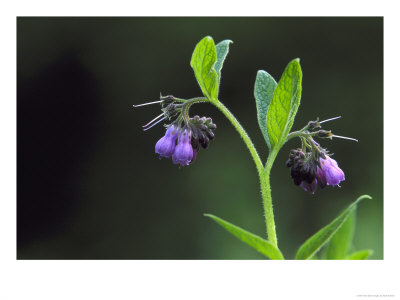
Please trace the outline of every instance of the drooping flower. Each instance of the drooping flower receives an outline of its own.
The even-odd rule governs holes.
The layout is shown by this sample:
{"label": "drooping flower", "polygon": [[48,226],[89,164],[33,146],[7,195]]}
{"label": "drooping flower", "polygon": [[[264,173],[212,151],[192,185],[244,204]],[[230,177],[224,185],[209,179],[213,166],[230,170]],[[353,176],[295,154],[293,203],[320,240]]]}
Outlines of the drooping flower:
{"label": "drooping flower", "polygon": [[193,158],[193,149],[191,143],[191,132],[189,129],[185,129],[179,134],[178,139],[178,143],[176,147],[172,156],[173,163],[175,164],[179,164],[183,166],[190,164]]}
{"label": "drooping flower", "polygon": [[287,167],[291,168],[291,173],[290,173],[295,185],[299,185],[306,191],[313,193],[315,192],[318,184],[322,189],[328,185],[333,186],[338,186],[340,182],[345,181],[345,174],[339,167],[337,162],[328,155],[329,151],[321,147],[319,143],[315,141],[313,137],[323,138],[332,140],[332,138],[338,138],[355,141],[359,141],[357,139],[333,134],[331,131],[323,130],[314,131],[312,130],[321,128],[321,124],[330,121],[335,120],[340,118],[340,116],[321,121],[317,120],[308,122],[308,125],[299,131],[289,134],[289,136],[300,136],[302,148],[294,149],[290,150],[289,159],[286,163]]}
{"label": "drooping flower", "polygon": [[294,149],[290,151],[289,158],[286,165],[291,168],[291,176],[295,185],[299,185],[306,191],[313,193],[315,193],[318,183],[321,188],[323,188],[328,185],[333,186],[337,185],[342,181],[346,179],[343,172],[339,167],[335,160],[331,158],[321,150],[318,154],[310,152],[303,153],[302,149]]}
{"label": "drooping flower", "polygon": [[[155,146],[155,152],[162,157],[172,157],[173,163],[182,165],[182,166],[190,164],[195,161],[201,145],[205,150],[208,146],[210,141],[214,139],[214,131],[216,127],[211,118],[195,116],[190,118],[189,113],[189,109],[191,105],[200,101],[196,97],[188,100],[177,98],[171,95],[165,96],[160,96],[160,100],[132,106],[139,107],[155,104],[161,104],[161,109],[162,113],[143,126],[143,130],[146,131],[158,124],[166,120],[171,122],[166,132],[165,136],[158,140]],[[178,142],[176,143],[177,138]]]}
{"label": "drooping flower", "polygon": [[178,129],[179,129],[176,125],[172,125],[168,127],[168,128],[165,135],[156,143],[155,148],[155,152],[161,156],[164,157],[171,157],[173,154],[175,150],[175,142],[178,135]]}
{"label": "drooping flower", "polygon": [[334,185],[339,185],[340,182],[345,180],[345,176],[343,171],[339,168],[338,163],[327,155],[326,154],[325,159],[321,157],[320,157],[319,161],[319,165],[317,168],[317,174],[318,182],[321,187],[325,187],[327,185],[336,186]]}

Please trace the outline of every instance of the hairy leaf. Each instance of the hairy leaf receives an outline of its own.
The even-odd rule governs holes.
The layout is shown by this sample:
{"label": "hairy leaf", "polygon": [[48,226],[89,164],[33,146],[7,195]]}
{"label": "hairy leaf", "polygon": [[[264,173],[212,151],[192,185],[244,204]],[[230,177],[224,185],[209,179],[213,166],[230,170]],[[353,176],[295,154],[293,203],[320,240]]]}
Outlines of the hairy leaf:
{"label": "hairy leaf", "polygon": [[[232,40],[224,40],[217,44],[216,46],[217,60],[214,67],[217,73],[218,89],[221,82],[221,70],[223,66],[224,61],[229,51],[229,44],[234,42],[230,41]],[[219,91],[219,89],[217,92],[217,96]]]}
{"label": "hairy leaf", "polygon": [[346,260],[365,260],[367,259],[373,254],[373,250],[363,250],[352,253],[344,258]]}
{"label": "hairy leaf", "polygon": [[294,59],[289,63],[284,72],[273,94],[273,98],[267,112],[267,127],[269,138],[272,148],[279,150],[285,142],[288,135],[293,124],[296,113],[300,104],[302,85],[302,73],[299,59]]}
{"label": "hairy leaf", "polygon": [[348,207],[336,218],[329,224],[320,230],[315,234],[305,241],[305,242],[297,251],[295,259],[309,259],[323,247],[341,227],[346,220],[356,207],[358,203],[363,199],[367,198],[371,199],[371,197],[367,195],[361,196],[354,202]]}
{"label": "hairy leaf", "polygon": [[267,127],[267,114],[269,106],[273,98],[273,95],[276,88],[277,84],[273,77],[265,71],[259,70],[256,78],[254,90],[254,95],[256,102],[258,122],[261,130],[266,142],[269,149],[271,149],[271,145],[268,134]]}
{"label": "hairy leaf", "polygon": [[285,259],[279,249],[275,247],[272,243],[237,226],[230,223],[220,218],[210,214],[204,214],[204,216],[209,217],[239,239],[253,248],[267,257],[276,260],[280,260]]}
{"label": "hairy leaf", "polygon": [[208,36],[200,41],[196,46],[192,56],[190,64],[194,71],[195,76],[202,91],[205,97],[211,100],[216,100],[218,95],[218,76],[214,66],[217,60],[217,54],[215,45],[212,37]]}

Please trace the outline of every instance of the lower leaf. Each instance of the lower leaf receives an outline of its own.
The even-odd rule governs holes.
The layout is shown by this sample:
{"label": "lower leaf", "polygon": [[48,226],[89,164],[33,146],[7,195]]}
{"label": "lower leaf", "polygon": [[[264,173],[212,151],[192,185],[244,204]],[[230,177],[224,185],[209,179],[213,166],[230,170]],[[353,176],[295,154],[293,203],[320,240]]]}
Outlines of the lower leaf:
{"label": "lower leaf", "polygon": [[345,258],[349,252],[353,239],[355,230],[356,216],[356,210],[352,210],[354,211],[349,215],[347,219],[343,224],[332,237],[328,243],[326,244],[323,259],[334,260],[340,260]]}
{"label": "lower leaf", "polygon": [[306,241],[298,250],[296,254],[295,258],[300,260],[305,259],[309,259],[321,249],[343,225],[351,213],[352,213],[359,201],[366,198],[372,199],[367,195],[361,196],[353,203],[346,209],[335,219],[329,224],[320,230]]}
{"label": "lower leaf", "polygon": [[220,218],[210,214],[204,214],[204,216],[208,217],[214,220],[218,224],[225,228],[228,231],[239,239],[253,248],[267,257],[274,260],[283,260],[284,258],[280,250],[276,247],[270,242],[241,228]]}

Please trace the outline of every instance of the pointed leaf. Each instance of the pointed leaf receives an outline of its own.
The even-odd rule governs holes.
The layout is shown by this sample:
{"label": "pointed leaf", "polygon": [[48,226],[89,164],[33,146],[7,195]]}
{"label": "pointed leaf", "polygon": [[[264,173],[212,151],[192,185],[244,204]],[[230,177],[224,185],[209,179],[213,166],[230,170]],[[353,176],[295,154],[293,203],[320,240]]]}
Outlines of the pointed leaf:
{"label": "pointed leaf", "polygon": [[346,260],[365,260],[367,259],[373,254],[373,250],[363,250],[352,253],[344,258]]}
{"label": "pointed leaf", "polygon": [[261,130],[266,142],[269,149],[271,149],[271,145],[268,134],[267,127],[267,114],[269,106],[273,98],[274,92],[277,86],[277,84],[273,77],[265,71],[259,70],[256,78],[254,90],[254,95],[256,102],[258,122]]}
{"label": "pointed leaf", "polygon": [[335,219],[329,224],[320,230],[318,232],[308,239],[305,242],[298,250],[295,259],[309,259],[316,253],[320,250],[322,246],[324,246],[341,227],[355,208],[356,206],[361,200],[366,198],[371,199],[371,197],[367,195],[361,196],[347,208]]}
{"label": "pointed leaf", "polygon": [[285,142],[288,135],[293,124],[300,102],[302,86],[302,71],[300,65],[299,59],[294,59],[288,64],[274,92],[272,101],[268,109],[267,116],[267,128],[270,142],[273,149],[279,150]]}
{"label": "pointed leaf", "polygon": [[213,215],[208,214],[204,214],[204,216],[209,217],[239,239],[253,248],[267,257],[271,259],[278,260],[283,260],[284,258],[282,254],[279,249],[275,247],[272,243],[237,226],[230,223],[220,218]]}
{"label": "pointed leaf", "polygon": [[217,54],[215,45],[213,40],[209,35],[200,41],[196,46],[192,56],[190,64],[194,71],[195,76],[202,91],[205,97],[211,100],[216,100],[218,92],[218,84],[217,73],[214,67],[217,60]]}
{"label": "pointed leaf", "polygon": [[327,244],[324,253],[324,259],[344,259],[348,253],[351,247],[354,235],[356,219],[356,209],[354,209],[347,219],[343,224],[339,230],[335,233]]}
{"label": "pointed leaf", "polygon": [[[230,41],[232,40],[225,40],[223,41],[222,41],[216,45],[217,59],[217,60],[214,67],[217,73],[218,87],[218,89],[221,82],[221,70],[223,66],[224,61],[229,51],[229,44],[234,42]],[[217,94],[218,96],[218,92],[219,92],[218,90]]]}

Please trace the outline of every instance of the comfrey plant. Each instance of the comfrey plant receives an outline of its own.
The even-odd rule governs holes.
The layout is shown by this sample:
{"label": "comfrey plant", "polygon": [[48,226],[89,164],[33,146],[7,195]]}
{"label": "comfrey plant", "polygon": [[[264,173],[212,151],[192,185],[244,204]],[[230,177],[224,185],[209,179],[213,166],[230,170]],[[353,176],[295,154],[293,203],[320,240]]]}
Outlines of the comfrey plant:
{"label": "comfrey plant", "polygon": [[[155,144],[155,151],[160,157],[171,158],[173,163],[186,166],[194,162],[201,146],[206,149],[213,138],[216,127],[211,118],[198,116],[190,117],[189,112],[191,105],[201,102],[213,104],[223,113],[236,129],[246,145],[254,161],[259,177],[268,239],[264,239],[213,215],[205,214],[239,239],[271,259],[285,259],[279,248],[276,233],[270,185],[270,172],[275,159],[282,146],[292,138],[299,138],[301,143],[299,148],[290,150],[287,164],[294,184],[311,193],[316,193],[317,187],[338,186],[345,178],[345,174],[326,149],[321,147],[315,138],[328,139],[337,138],[354,139],[335,135],[321,128],[323,123],[337,119],[338,117],[322,121],[310,121],[303,129],[290,133],[300,102],[302,86],[302,72],[299,59],[292,60],[285,69],[278,84],[271,75],[262,70],[258,71],[254,89],[259,125],[269,150],[268,160],[263,164],[249,136],[235,117],[218,99],[222,67],[229,50],[230,40],[225,40],[215,45],[213,39],[207,35],[196,46],[190,63],[204,96],[188,99],[182,99],[172,96],[161,96],[159,101],[136,105],[134,107],[152,104],[161,104],[161,114],[143,127],[145,131],[162,121],[166,121],[166,134]],[[354,231],[356,206],[363,199],[372,197],[363,195],[350,205],[335,219],[304,242],[297,251],[295,259],[367,259],[371,254],[372,250],[364,250],[350,253]]]}

